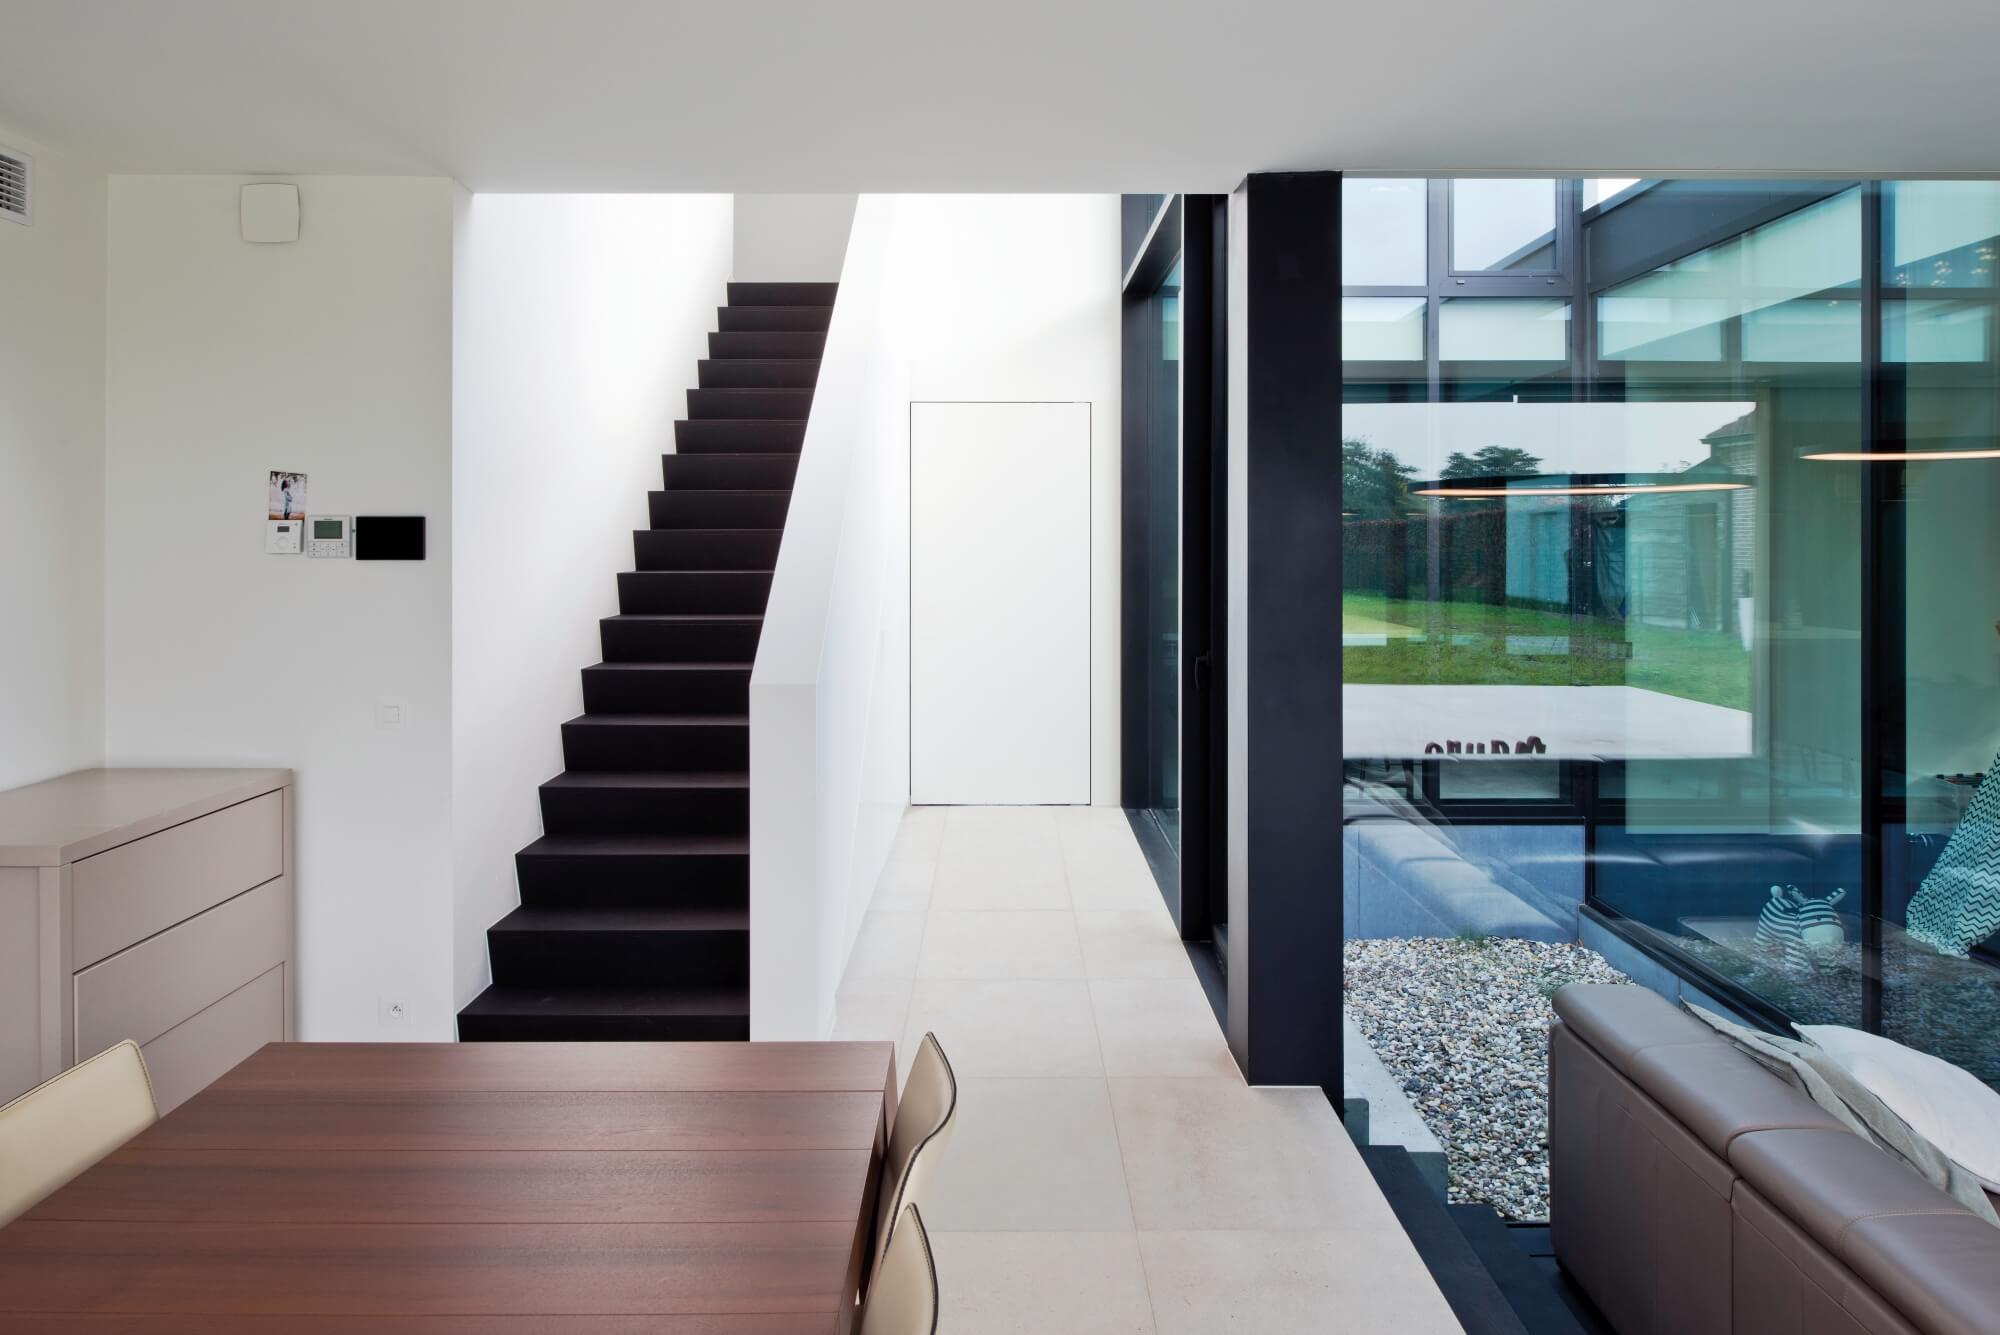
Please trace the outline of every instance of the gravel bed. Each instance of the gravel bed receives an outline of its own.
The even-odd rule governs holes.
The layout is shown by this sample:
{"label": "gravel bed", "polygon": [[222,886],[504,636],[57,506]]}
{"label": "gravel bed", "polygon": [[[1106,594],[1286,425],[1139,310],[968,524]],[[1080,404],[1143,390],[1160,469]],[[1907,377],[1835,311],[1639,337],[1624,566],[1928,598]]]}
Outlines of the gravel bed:
{"label": "gravel bed", "polygon": [[1629,980],[1588,947],[1509,939],[1418,938],[1347,941],[1345,1009],[1446,1150],[1451,1201],[1488,1203],[1511,1220],[1548,1219],[1547,1112],[1547,1033],[1555,1018],[1549,997],[1570,982],[1625,983]]}

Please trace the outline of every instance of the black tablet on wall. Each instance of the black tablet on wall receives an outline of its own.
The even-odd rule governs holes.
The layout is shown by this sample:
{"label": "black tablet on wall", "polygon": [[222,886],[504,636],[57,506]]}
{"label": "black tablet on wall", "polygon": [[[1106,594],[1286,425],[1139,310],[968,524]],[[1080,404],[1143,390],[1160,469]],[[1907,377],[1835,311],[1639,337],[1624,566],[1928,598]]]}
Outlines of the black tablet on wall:
{"label": "black tablet on wall", "polygon": [[357,516],[354,522],[354,555],[356,560],[423,560],[426,556],[426,518],[422,516]]}

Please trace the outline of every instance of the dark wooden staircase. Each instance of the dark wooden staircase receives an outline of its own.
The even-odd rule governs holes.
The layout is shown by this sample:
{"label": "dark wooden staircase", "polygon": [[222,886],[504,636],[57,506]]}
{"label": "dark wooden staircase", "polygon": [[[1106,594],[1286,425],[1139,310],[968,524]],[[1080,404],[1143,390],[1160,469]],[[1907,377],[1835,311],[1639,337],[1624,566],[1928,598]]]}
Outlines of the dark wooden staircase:
{"label": "dark wooden staircase", "polygon": [[562,725],[565,770],[539,789],[545,835],[516,855],[521,906],[488,930],[493,983],[458,1015],[461,1040],[644,1040],[749,1038],[749,682],[837,285],[731,283],[684,421],[676,422],[676,451],[663,457],[664,489],[649,494],[649,528],[634,533],[636,569],[618,575],[619,615],[601,620],[602,662],[583,669],[584,714]]}

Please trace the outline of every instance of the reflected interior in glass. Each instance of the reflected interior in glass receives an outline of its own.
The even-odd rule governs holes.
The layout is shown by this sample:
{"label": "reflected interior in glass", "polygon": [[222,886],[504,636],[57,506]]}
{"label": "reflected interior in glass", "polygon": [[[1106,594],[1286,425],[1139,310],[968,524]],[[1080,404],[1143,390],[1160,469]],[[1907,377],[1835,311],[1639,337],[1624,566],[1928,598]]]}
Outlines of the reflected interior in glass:
{"label": "reflected interior in glass", "polygon": [[[1977,799],[2000,745],[2000,531],[1995,308],[2000,183],[1965,182],[1346,179],[1342,579],[1350,936],[1601,937],[1610,923],[1701,988],[1766,1021],[1865,1025],[2000,1081],[2000,920],[1974,940],[1981,900],[2000,906],[2000,787]],[[1787,918],[1817,917],[1822,903],[1835,923],[1803,950],[1783,939]],[[1957,936],[1940,947],[1912,928],[1956,916]]]}

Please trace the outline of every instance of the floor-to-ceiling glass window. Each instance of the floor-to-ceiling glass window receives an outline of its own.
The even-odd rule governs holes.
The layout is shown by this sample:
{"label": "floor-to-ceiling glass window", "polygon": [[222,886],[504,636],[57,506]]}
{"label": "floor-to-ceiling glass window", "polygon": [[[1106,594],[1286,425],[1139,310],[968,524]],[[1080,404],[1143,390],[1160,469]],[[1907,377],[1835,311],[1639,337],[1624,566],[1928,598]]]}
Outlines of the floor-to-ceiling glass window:
{"label": "floor-to-ceiling glass window", "polygon": [[1881,429],[1870,452],[1887,457],[1824,466],[1876,470],[1875,508],[1879,518],[1879,625],[1870,628],[1880,689],[1882,905],[1864,933],[1880,964],[1868,977],[1870,1018],[1882,1032],[1968,1068],[1990,1084],[2000,1084],[2000,842],[2000,782],[1991,781],[2000,747],[2000,346],[1996,346],[1996,255],[2000,255],[2000,182],[1890,181],[1880,186],[1880,281]]}
{"label": "floor-to-ceiling glass window", "polygon": [[1180,842],[1180,702],[1181,486],[1180,375],[1181,353],[1180,296],[1182,265],[1178,259],[1149,299],[1156,346],[1148,397],[1147,510],[1148,581],[1147,586],[1147,809],[1176,853]]}
{"label": "floor-to-ceiling glass window", "polygon": [[1349,1012],[1397,1075],[1432,1090],[1440,1045],[1462,1060],[1441,1116],[1458,1194],[1532,1215],[1538,1108],[1510,1106],[1538,1059],[1537,996],[1573,977],[1629,977],[1764,1021],[1864,1025],[2000,1080],[2000,794],[1980,783],[2000,743],[2000,473],[1994,269],[2000,186],[1984,182],[1348,178],[1343,184],[1343,623]]}
{"label": "floor-to-ceiling glass window", "polygon": [[1147,224],[1131,242],[1125,293],[1124,555],[1124,802],[1171,901],[1177,893],[1180,834],[1181,628],[1181,534],[1182,201],[1176,196],[1129,196],[1146,214]]}

